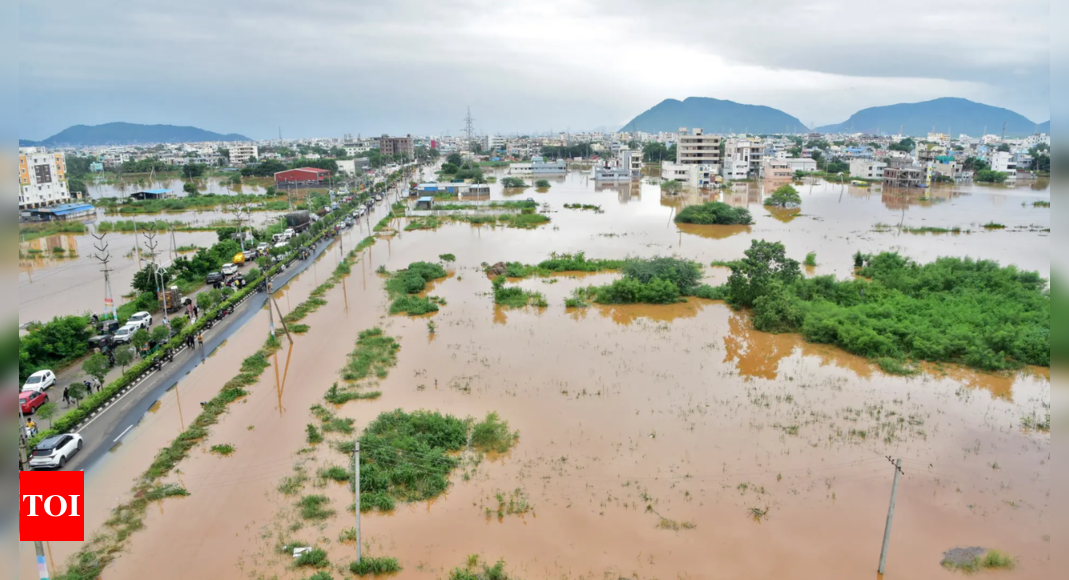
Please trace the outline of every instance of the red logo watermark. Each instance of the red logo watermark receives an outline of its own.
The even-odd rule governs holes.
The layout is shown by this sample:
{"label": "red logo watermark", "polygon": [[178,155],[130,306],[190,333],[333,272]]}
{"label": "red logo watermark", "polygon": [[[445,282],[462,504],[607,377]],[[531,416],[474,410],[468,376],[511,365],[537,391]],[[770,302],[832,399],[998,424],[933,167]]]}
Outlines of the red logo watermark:
{"label": "red logo watermark", "polygon": [[33,471],[22,471],[20,475],[20,541],[84,541],[84,473],[79,471],[38,472]]}

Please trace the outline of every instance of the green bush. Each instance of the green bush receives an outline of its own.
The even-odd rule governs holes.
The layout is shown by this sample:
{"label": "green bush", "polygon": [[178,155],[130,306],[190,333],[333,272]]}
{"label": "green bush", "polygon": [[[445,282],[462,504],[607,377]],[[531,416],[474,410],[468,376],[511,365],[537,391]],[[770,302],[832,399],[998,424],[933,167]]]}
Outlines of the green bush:
{"label": "green bush", "polygon": [[506,177],[501,180],[503,187],[507,189],[524,188],[529,187],[526,183],[522,178],[512,177]]}
{"label": "green bush", "polygon": [[496,413],[492,412],[487,415],[484,421],[475,424],[472,431],[471,441],[474,448],[484,452],[492,451],[498,453],[505,453],[510,449],[518,435],[511,432],[507,421],[501,421]]}
{"label": "green bush", "polygon": [[365,556],[358,562],[355,561],[350,564],[349,571],[353,574],[359,576],[399,573],[402,569],[396,558],[370,557]]}
{"label": "green bush", "polygon": [[771,196],[764,200],[764,205],[778,207],[788,207],[801,205],[802,201],[800,196],[796,189],[789,184],[785,184],[774,191]]}
{"label": "green bush", "polygon": [[656,278],[647,283],[631,278],[623,278],[608,285],[597,288],[593,298],[595,302],[603,304],[632,304],[637,303],[660,304],[670,304],[680,300],[680,289],[671,281]]}
{"label": "green bush", "polygon": [[723,202],[708,202],[700,205],[688,206],[677,214],[674,221],[677,223],[707,225],[751,225],[753,221],[751,214],[746,208],[735,208]]}

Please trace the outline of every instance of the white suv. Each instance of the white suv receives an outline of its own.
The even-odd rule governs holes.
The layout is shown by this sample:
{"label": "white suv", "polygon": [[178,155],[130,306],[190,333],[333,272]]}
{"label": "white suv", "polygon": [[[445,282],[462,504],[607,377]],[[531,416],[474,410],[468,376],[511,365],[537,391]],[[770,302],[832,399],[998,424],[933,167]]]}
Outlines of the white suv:
{"label": "white suv", "polygon": [[81,436],[76,434],[65,434],[47,438],[38,443],[30,456],[29,464],[32,469],[43,468],[63,468],[69,459],[83,447],[83,441]]}
{"label": "white suv", "polygon": [[236,274],[238,271],[238,265],[231,263],[223,265],[221,271],[224,276],[230,276]]}
{"label": "white suv", "polygon": [[135,325],[141,328],[148,329],[152,323],[152,316],[149,312],[143,311],[134,314],[127,320],[127,325]]}
{"label": "white suv", "polygon": [[113,342],[116,344],[122,344],[129,343],[134,333],[142,327],[136,324],[128,324],[120,328],[113,336]]}

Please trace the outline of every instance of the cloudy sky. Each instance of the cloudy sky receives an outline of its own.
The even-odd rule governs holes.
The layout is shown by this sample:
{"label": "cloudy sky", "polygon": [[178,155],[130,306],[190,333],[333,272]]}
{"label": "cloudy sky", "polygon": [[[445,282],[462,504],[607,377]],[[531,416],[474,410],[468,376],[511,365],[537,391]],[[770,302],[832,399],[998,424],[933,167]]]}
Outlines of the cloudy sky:
{"label": "cloudy sky", "polygon": [[20,1],[19,26],[19,137],[40,140],[71,125],[118,121],[190,125],[257,138],[288,137],[460,132],[468,105],[480,133],[509,133],[617,128],[663,99],[702,96],[777,107],[811,125],[841,122],[860,108],[948,96],[962,97],[1012,109],[1039,123],[1050,118],[1050,0],[897,0],[892,3],[867,0],[565,0],[554,2],[515,2],[496,0],[258,0]]}

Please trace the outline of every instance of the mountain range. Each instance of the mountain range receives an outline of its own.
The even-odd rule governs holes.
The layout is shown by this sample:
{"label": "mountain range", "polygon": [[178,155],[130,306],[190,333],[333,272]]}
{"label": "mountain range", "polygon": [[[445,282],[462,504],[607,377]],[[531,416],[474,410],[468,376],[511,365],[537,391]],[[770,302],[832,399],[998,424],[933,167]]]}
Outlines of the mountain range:
{"label": "mountain range", "polygon": [[805,129],[805,125],[798,119],[782,111],[770,107],[737,103],[732,101],[690,96],[683,101],[667,99],[639,115],[622,127],[620,131],[641,131],[650,133],[675,132],[680,128],[701,128],[710,133],[791,133]]}
{"label": "mountain range", "polygon": [[201,142],[218,141],[222,142],[249,141],[249,138],[239,134],[221,134],[189,126],[159,125],[147,125],[118,122],[114,122],[95,126],[75,125],[41,141],[19,140],[19,146],[79,146],[124,145]]}
{"label": "mountain range", "polygon": [[[924,136],[931,132],[947,133],[953,136],[961,134],[980,136],[987,134],[1002,135],[1004,124],[1006,137],[1015,137],[1031,135],[1038,131],[1036,123],[1013,111],[960,98],[942,98],[918,103],[907,103],[863,109],[842,123],[815,128],[813,132],[826,133],[902,134],[912,136]],[[1040,125],[1039,131],[1049,133],[1049,121],[1045,132]]]}

